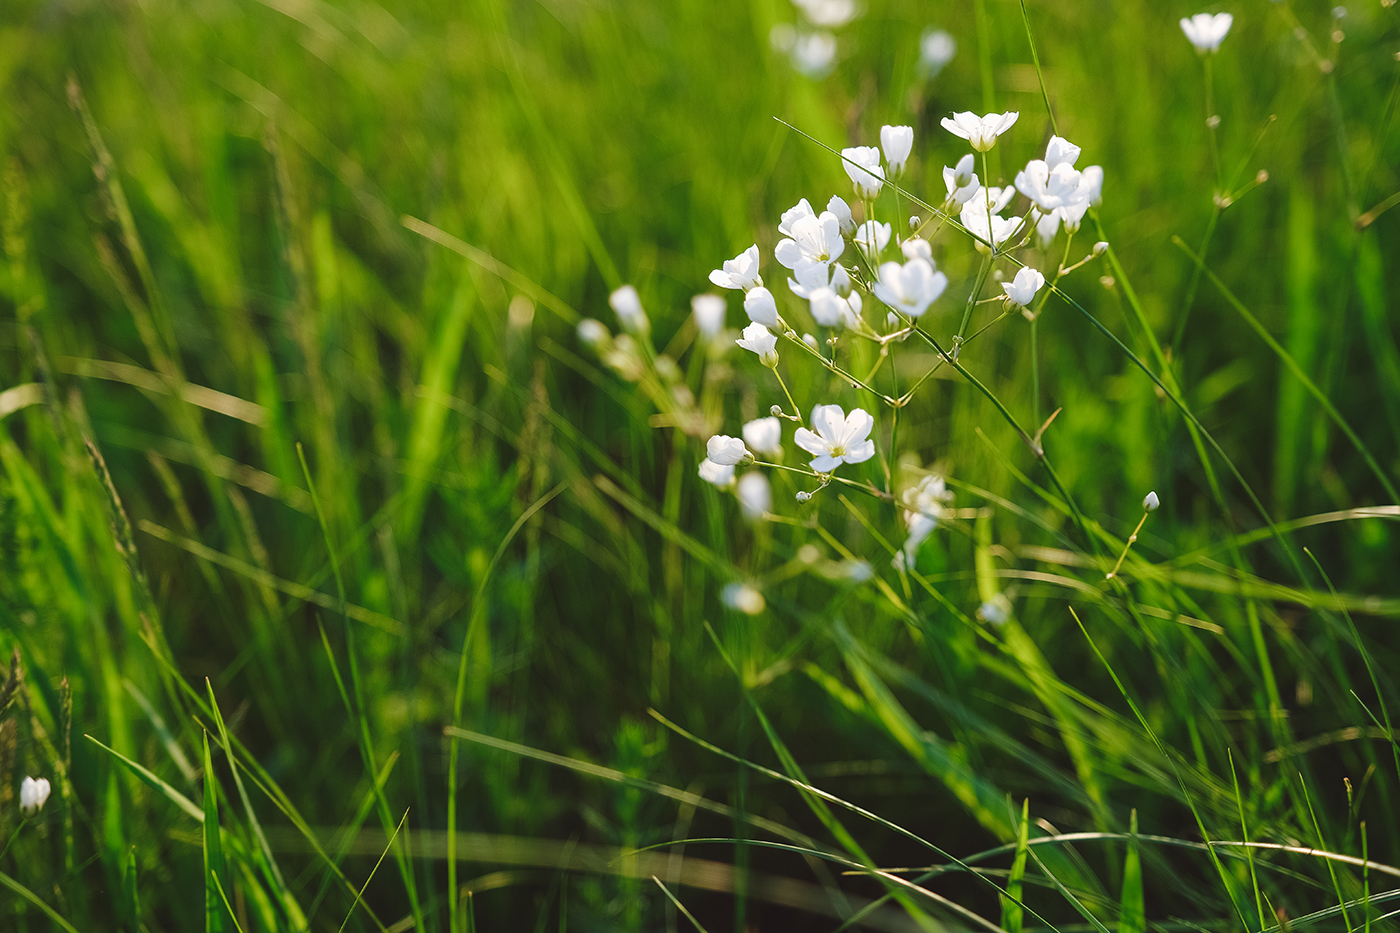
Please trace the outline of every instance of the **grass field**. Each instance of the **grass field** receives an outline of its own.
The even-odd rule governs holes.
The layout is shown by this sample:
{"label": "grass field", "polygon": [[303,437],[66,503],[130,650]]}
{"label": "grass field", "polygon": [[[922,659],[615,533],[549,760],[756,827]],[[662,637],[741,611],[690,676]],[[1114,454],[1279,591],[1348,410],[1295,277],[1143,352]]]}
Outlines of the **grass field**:
{"label": "grass field", "polygon": [[[790,1],[10,0],[0,11],[0,604],[0,705],[0,931],[896,930],[1097,933],[1384,929],[1400,907],[1400,752],[1391,727],[1400,661],[1400,279],[1400,7],[1227,2],[1235,21],[1217,52],[1198,55],[1177,22],[1199,9],[1137,0],[873,1],[839,29],[829,75],[807,77],[772,39],[803,20]],[[902,342],[817,327],[775,257],[780,216],[803,197],[819,211],[834,194],[905,239],[917,213],[948,286]],[[1073,237],[982,255],[957,223],[942,220],[943,170],[972,150],[939,122],[958,110],[1021,116],[975,166],[982,182],[1006,185],[1059,134],[1103,170],[1102,200]],[[808,426],[818,403],[872,412],[874,456],[814,477],[788,420],[764,518],[697,475],[709,440],[779,407]],[[741,292],[713,288],[708,274],[754,242],[779,313],[817,347],[780,339],[776,372],[731,342],[748,323]],[[838,149],[878,145],[883,124],[914,128],[905,175],[861,205]],[[952,493],[929,537],[905,556],[904,492],[935,473]],[[1023,262],[1046,273],[1035,322],[997,300]],[[690,311],[696,294],[723,295],[728,332],[709,338]],[[919,59],[922,34],[946,29],[958,51],[936,75]],[[625,335],[609,296],[634,285],[650,323]],[[905,327],[866,293],[864,330]],[[847,236],[843,260],[867,286],[877,273]],[[25,816],[26,776],[51,782],[43,809]],[[577,326],[594,318],[618,335],[590,348]]]}

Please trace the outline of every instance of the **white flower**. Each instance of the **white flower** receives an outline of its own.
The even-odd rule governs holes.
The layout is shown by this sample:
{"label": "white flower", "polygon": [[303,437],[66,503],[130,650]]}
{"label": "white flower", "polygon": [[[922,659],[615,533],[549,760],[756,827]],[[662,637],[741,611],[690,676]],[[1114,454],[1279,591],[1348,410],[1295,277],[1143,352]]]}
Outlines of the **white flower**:
{"label": "white flower", "polygon": [[1048,142],[1044,161],[1050,169],[1054,169],[1057,165],[1066,164],[1073,166],[1081,152],[1081,147],[1075,146],[1067,140],[1056,135]]}
{"label": "white flower", "polygon": [[1081,199],[1077,199],[1064,205],[1057,210],[1063,221],[1067,232],[1076,233],[1081,225],[1082,219],[1089,207],[1089,201]]}
{"label": "white flower", "polygon": [[892,234],[891,224],[869,220],[859,226],[853,238],[853,242],[869,257],[873,260],[880,255],[888,244]]}
{"label": "white flower", "polygon": [[751,351],[758,355],[763,365],[773,368],[777,365],[778,357],[776,350],[777,339],[764,325],[757,323],[750,323],[742,333],[742,337],[736,340],[736,344],[743,348]]}
{"label": "white flower", "polygon": [[1102,199],[1102,189],[1104,174],[1101,166],[1095,165],[1086,167],[1081,173],[1080,184],[1080,195],[1092,207],[1099,207]]}
{"label": "white flower", "polygon": [[708,338],[716,337],[724,328],[727,308],[725,300],[719,296],[711,294],[701,294],[693,297],[691,302],[693,315],[697,328],[702,335]]}
{"label": "white flower", "polygon": [[978,177],[972,170],[974,166],[974,157],[969,153],[960,160],[955,168],[943,167],[943,179],[947,190],[948,200],[960,205],[964,204],[980,191],[981,186]]}
{"label": "white flower", "polygon": [[810,295],[811,309],[813,317],[819,325],[827,327],[837,327],[860,328],[859,318],[862,302],[859,293],[853,292],[845,299],[828,286],[813,290]]}
{"label": "white flower", "polygon": [[1061,216],[1058,210],[1045,213],[1035,212],[1036,241],[1039,249],[1046,250],[1058,234],[1061,222]]}
{"label": "white flower", "polygon": [[736,489],[736,496],[745,518],[751,521],[763,518],[772,508],[772,493],[769,481],[762,472],[752,471],[740,476]]}
{"label": "white flower", "polygon": [[751,616],[757,615],[763,612],[766,604],[763,596],[758,590],[748,584],[732,583],[725,586],[721,592],[721,600],[727,607]]}
{"label": "white flower", "polygon": [[[962,205],[959,219],[963,226],[982,241],[976,244],[979,251],[985,251],[987,242],[998,248],[1022,228],[1023,218],[1002,219],[999,212],[1008,204],[1015,193],[1014,189],[1008,186],[1003,188],[987,187],[982,197],[974,197]],[[991,214],[987,213],[990,199]]]}
{"label": "white flower", "polygon": [[874,426],[874,418],[861,408],[853,409],[848,417],[839,405],[817,405],[813,410],[810,422],[814,430],[799,427],[795,435],[795,444],[815,456],[810,465],[817,472],[830,473],[843,463],[861,463],[874,456],[874,444],[868,437]]}
{"label": "white flower", "polygon": [[923,477],[917,485],[906,490],[903,496],[904,517],[909,533],[903,551],[907,566],[913,566],[915,551],[938,525],[953,497],[953,493],[947,489],[944,477],[934,474],[930,474]]}
{"label": "white flower", "polygon": [[709,460],[722,465],[733,466],[753,459],[753,455],[750,453],[741,439],[723,435],[716,435],[709,438],[707,442],[707,454]]}
{"label": "white flower", "polygon": [[925,77],[934,77],[955,57],[957,46],[954,37],[942,29],[929,28],[925,30],[920,39],[920,51],[919,68]]}
{"label": "white flower", "polygon": [[921,259],[933,266],[931,247],[927,240],[920,237],[911,237],[900,244],[901,250],[907,260]]}
{"label": "white flower", "polygon": [[587,318],[580,321],[577,327],[577,334],[580,341],[590,347],[596,348],[610,340],[611,335],[606,326],[596,319]]}
{"label": "white flower", "polygon": [[[828,264],[838,258],[844,250],[845,242],[841,234],[840,221],[836,214],[826,211],[819,216],[813,216],[808,208],[808,213],[795,216],[790,223],[786,220],[792,212],[784,215],[787,236],[778,243],[775,249],[775,256],[782,265],[795,271],[798,275],[817,267],[826,275]],[[792,210],[797,211],[805,204],[805,200]]]}
{"label": "white flower", "polygon": [[795,70],[807,77],[817,79],[824,77],[833,69],[837,54],[837,43],[834,35],[825,31],[798,34],[792,45],[791,54],[791,61]]}
{"label": "white flower", "polygon": [[880,133],[881,145],[889,171],[889,177],[896,178],[901,175],[912,149],[913,139],[913,128],[905,125],[895,126],[882,126]]}
{"label": "white flower", "polygon": [[948,283],[946,274],[935,271],[931,263],[922,258],[915,258],[902,265],[893,262],[882,265],[879,270],[879,280],[874,286],[874,295],[889,307],[910,317],[917,318],[923,315],[930,304],[942,294]]}
{"label": "white flower", "polygon": [[1008,303],[1013,306],[1028,307],[1045,282],[1044,276],[1037,270],[1029,267],[1022,267],[1017,273],[1012,282],[1003,282],[1002,286],[1006,294]]}
{"label": "white flower", "polygon": [[630,285],[625,285],[610,294],[609,303],[616,314],[623,329],[644,334],[649,328],[649,322],[635,288]]}
{"label": "white flower", "polygon": [[1015,123],[1019,116],[1019,112],[993,113],[980,117],[972,112],[957,112],[950,118],[942,118],[941,125],[955,135],[968,140],[974,149],[980,152],[989,151],[995,144],[997,137],[1005,132]]}
{"label": "white flower", "polygon": [[1230,13],[1221,13],[1213,16],[1207,13],[1199,13],[1189,19],[1184,18],[1179,21],[1183,33],[1201,55],[1217,51],[1232,25],[1234,19]]}
{"label": "white flower", "polygon": [[790,238],[793,234],[793,225],[799,220],[805,217],[816,217],[817,215],[806,198],[801,198],[797,204],[782,213],[778,227],[778,232]]}
{"label": "white flower", "polygon": [[794,4],[800,9],[804,17],[814,25],[835,29],[846,25],[856,17],[858,10],[855,0],[794,0]]}
{"label": "white flower", "polygon": [[1015,186],[1042,210],[1048,212],[1076,201],[1079,197],[1081,173],[1064,161],[1051,168],[1044,160],[1030,160],[1023,171],[1016,175]]}
{"label": "white flower", "polygon": [[751,289],[745,296],[744,305],[745,311],[752,322],[769,327],[774,327],[778,325],[778,314],[775,300],[770,291],[761,285]]}
{"label": "white flower", "polygon": [[21,782],[20,795],[20,806],[22,814],[28,816],[33,814],[43,807],[51,792],[50,782],[45,778],[36,779],[28,776]]}
{"label": "white flower", "polygon": [[731,260],[724,261],[722,269],[714,270],[709,275],[710,282],[721,288],[746,290],[762,285],[762,280],[759,274],[760,254],[756,243]]}
{"label": "white flower", "polygon": [[880,164],[880,151],[874,147],[853,147],[844,149],[840,152],[843,158],[842,165],[853,183],[858,197],[869,200],[876,198],[881,190],[885,176]]}
{"label": "white flower", "polygon": [[755,451],[776,456],[781,454],[781,420],[775,416],[756,419],[745,423],[742,428],[743,441]]}
{"label": "white flower", "polygon": [[1145,498],[1143,502],[1143,507],[1146,512],[1152,512],[1158,509],[1160,505],[1160,501],[1158,496],[1154,491],[1150,491]]}
{"label": "white flower", "polygon": [[701,461],[698,468],[700,478],[720,488],[725,488],[733,482],[735,470],[733,465],[723,465],[706,458]]}
{"label": "white flower", "polygon": [[829,201],[826,207],[827,211],[836,215],[839,221],[843,236],[851,236],[855,229],[855,222],[850,208],[846,201],[838,196],[833,196]]}

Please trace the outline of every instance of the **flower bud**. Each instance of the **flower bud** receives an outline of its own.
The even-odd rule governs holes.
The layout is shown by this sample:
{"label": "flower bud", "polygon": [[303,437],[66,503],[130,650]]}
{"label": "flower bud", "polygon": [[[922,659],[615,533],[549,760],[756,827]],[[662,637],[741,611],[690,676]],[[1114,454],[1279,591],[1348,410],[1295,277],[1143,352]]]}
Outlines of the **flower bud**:
{"label": "flower bud", "polygon": [[912,215],[909,219],[909,226],[911,230],[917,230],[921,223],[921,218],[917,215]]}
{"label": "flower bud", "polygon": [[586,318],[579,322],[577,329],[577,334],[580,341],[591,348],[597,348],[611,340],[611,335],[606,326],[596,319]]}
{"label": "flower bud", "polygon": [[625,285],[611,293],[608,302],[617,315],[623,328],[636,333],[646,333],[649,329],[649,322],[636,289],[630,285]]}
{"label": "flower bud", "polygon": [[811,493],[804,490],[801,490],[796,493],[796,501],[803,503],[810,501],[812,497]]}
{"label": "flower bud", "polygon": [[1093,245],[1092,254],[1096,258],[1101,256],[1107,252],[1109,245],[1107,241],[1098,241]]}
{"label": "flower bud", "polygon": [[1150,491],[1143,501],[1143,507],[1145,511],[1149,513],[1158,509],[1160,504],[1159,498],[1155,491]]}
{"label": "flower bud", "polygon": [[835,263],[832,267],[832,274],[830,287],[835,293],[844,298],[848,298],[852,291],[852,282],[849,273],[841,264]]}
{"label": "flower bud", "polygon": [[964,188],[971,184],[975,165],[973,156],[969,153],[959,160],[954,170],[953,180],[957,188]]}
{"label": "flower bud", "polygon": [[803,342],[813,350],[819,350],[819,344],[816,337],[809,333],[803,335],[802,338]]}

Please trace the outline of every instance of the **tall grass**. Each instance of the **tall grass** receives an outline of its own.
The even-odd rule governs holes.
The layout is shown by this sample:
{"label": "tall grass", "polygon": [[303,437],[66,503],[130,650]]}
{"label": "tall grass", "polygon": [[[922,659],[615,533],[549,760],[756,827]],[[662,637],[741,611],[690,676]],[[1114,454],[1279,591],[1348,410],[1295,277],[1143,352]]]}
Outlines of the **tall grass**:
{"label": "tall grass", "polygon": [[[159,2],[92,4],[12,0],[0,14],[0,361],[0,650],[12,657],[0,693],[0,930],[973,929],[1096,931],[1381,928],[1400,896],[1400,754],[1395,741],[1400,371],[1393,257],[1400,254],[1397,7],[1277,3],[1228,6],[1236,24],[1207,72],[1175,23],[1198,10],[1138,2],[875,4],[841,34],[841,59],[830,78],[802,78],[769,43],[770,27],[795,17],[785,0],[726,3]],[[771,256],[782,210],[850,190],[834,148],[874,144],[884,122],[916,127],[906,195],[941,202],[940,166],[963,153],[938,118],[963,109],[1021,111],[987,167],[1004,184],[1056,129],[1106,169],[1104,205],[1078,239],[1112,244],[1105,257],[1063,279],[1034,326],[1009,316],[936,374],[900,414],[893,484],[925,467],[947,475],[956,508],[905,575],[890,568],[903,529],[890,505],[834,485],[799,509],[789,477],[773,474],[779,520],[745,523],[734,500],[694,476],[705,442],[783,399],[769,372],[739,349],[707,359],[688,311],[709,270],[757,239],[773,291],[794,310]],[[701,421],[682,431],[661,400],[607,370],[574,336],[624,282],[639,289],[657,343],[690,381]],[[802,404],[861,396],[822,369],[782,370]],[[931,24],[952,32],[960,52],[935,79],[920,77],[917,38]],[[910,340],[891,367],[906,387],[939,357]],[[975,252],[939,258],[960,301],[979,274]],[[751,618],[719,599],[735,581],[760,588],[768,609]],[[32,817],[17,809],[22,777],[47,776],[53,797]],[[881,455],[849,475],[885,490],[892,442],[882,427]],[[1105,581],[1154,488],[1162,497],[1112,581]],[[928,329],[945,349],[962,313],[946,301]],[[1010,607],[1001,626],[978,617],[984,604]],[[876,571],[861,583],[844,571],[859,557]]]}

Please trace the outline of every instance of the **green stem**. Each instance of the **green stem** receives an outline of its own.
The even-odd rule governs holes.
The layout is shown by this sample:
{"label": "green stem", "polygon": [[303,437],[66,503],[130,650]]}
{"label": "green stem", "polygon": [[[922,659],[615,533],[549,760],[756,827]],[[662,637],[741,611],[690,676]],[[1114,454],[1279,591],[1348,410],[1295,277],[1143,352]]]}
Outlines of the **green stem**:
{"label": "green stem", "polygon": [[982,289],[991,266],[992,258],[990,254],[985,257],[978,274],[974,288],[969,295],[962,320],[955,341],[955,349],[960,347],[969,322],[972,310]]}

